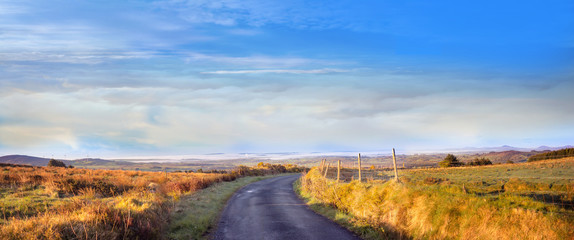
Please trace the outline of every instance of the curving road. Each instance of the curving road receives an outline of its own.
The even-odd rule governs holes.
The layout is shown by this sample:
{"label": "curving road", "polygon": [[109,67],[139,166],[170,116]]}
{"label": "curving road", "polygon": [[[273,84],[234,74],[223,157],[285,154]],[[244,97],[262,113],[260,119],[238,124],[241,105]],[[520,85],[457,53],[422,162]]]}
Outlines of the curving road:
{"label": "curving road", "polygon": [[296,195],[293,190],[292,184],[300,175],[277,177],[253,183],[241,189],[232,196],[223,212],[217,229],[213,236],[214,239],[359,239],[349,231],[310,210]]}

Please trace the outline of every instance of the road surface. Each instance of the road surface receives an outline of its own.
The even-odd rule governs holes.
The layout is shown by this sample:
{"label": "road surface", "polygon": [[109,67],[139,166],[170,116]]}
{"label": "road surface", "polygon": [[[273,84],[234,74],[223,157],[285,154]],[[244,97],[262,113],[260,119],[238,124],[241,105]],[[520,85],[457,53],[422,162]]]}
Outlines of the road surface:
{"label": "road surface", "polygon": [[333,222],[313,212],[297,197],[292,188],[293,182],[301,175],[292,175],[273,178],[253,183],[241,189],[232,196],[222,214],[216,231],[213,236],[214,239],[331,239],[360,239],[350,232]]}

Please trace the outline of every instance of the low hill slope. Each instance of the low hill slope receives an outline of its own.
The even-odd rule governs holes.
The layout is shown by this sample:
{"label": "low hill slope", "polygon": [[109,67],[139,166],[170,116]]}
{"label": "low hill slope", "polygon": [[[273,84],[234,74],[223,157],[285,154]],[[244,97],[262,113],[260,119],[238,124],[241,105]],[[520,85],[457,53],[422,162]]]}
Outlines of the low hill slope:
{"label": "low hill slope", "polygon": [[[46,166],[50,160],[49,158],[43,158],[31,156],[23,155],[8,155],[0,157],[0,163],[13,164],[27,165],[36,166]],[[131,165],[134,163],[126,162],[120,162],[108,160],[99,159],[95,158],[85,158],[87,159],[67,160],[59,160],[68,165],[79,167],[94,166],[101,166],[124,165]]]}
{"label": "low hill slope", "polygon": [[[23,155],[6,155],[8,156],[4,156],[0,157],[0,163],[19,164],[37,166],[47,166],[48,163],[50,159]],[[64,164],[68,164],[71,162],[69,161],[63,160]]]}

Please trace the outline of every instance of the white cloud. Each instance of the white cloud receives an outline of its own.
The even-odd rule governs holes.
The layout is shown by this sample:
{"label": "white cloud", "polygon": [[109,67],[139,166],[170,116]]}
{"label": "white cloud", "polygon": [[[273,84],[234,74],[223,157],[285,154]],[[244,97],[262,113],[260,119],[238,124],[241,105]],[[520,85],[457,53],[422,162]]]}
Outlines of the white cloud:
{"label": "white cloud", "polygon": [[95,36],[102,33],[92,27],[84,25],[60,25],[50,24],[2,23],[0,27],[3,33],[0,39],[0,50],[9,52],[26,50],[31,51],[39,51],[60,50],[64,49],[86,51],[100,49],[105,42]]}
{"label": "white cloud", "polygon": [[312,69],[308,70],[294,69],[277,69],[255,70],[234,70],[236,71],[228,70],[211,71],[205,72],[200,72],[203,74],[250,74],[273,73],[277,73],[281,74],[285,73],[290,74],[317,74],[336,73],[340,73],[349,72],[349,70],[339,69],[331,69],[326,68],[322,69]]}
{"label": "white cloud", "polygon": [[253,29],[232,29],[228,31],[230,34],[242,36],[254,36],[262,34],[262,31]]}
{"label": "white cloud", "polygon": [[[275,72],[279,73],[282,72],[286,73],[290,71],[292,73],[317,73],[336,72],[349,71],[337,68],[330,68],[333,66],[352,66],[354,63],[350,61],[310,58],[283,56],[269,56],[263,55],[241,56],[240,57],[221,55],[210,55],[198,53],[188,53],[189,57],[186,59],[186,63],[193,63],[197,65],[204,65],[210,68],[213,68],[215,62],[219,68],[223,67],[232,68],[248,68],[251,70],[224,70],[202,71],[203,73],[220,74],[227,74],[250,73],[256,73],[256,71],[263,73],[267,71],[271,73]],[[315,68],[317,69],[305,70],[296,69],[294,70],[288,70],[294,68],[302,68]]]}
{"label": "white cloud", "polygon": [[322,61],[312,59],[293,57],[281,57],[259,56],[237,57],[233,57],[221,55],[209,55],[197,53],[190,53],[187,62],[207,62],[222,63],[236,65],[240,66],[263,67],[261,68],[270,67],[294,67]]}
{"label": "white cloud", "polygon": [[183,19],[194,24],[209,23],[227,26],[233,26],[241,24],[245,24],[257,27],[269,24],[279,24],[297,28],[310,28],[325,29],[341,27],[351,27],[353,24],[347,19],[341,19],[346,17],[340,7],[335,4],[329,3],[290,1],[282,1],[278,2],[255,0],[219,0],[215,1],[205,0],[167,0],[163,1],[156,1],[155,5],[163,10],[176,12]]}
{"label": "white cloud", "polygon": [[96,64],[113,60],[140,59],[147,59],[155,56],[155,53],[151,52],[128,52],[130,51],[122,52],[88,52],[74,51],[72,52],[0,52],[0,62],[18,62],[22,61],[31,62],[65,63],[80,64]]}
{"label": "white cloud", "polygon": [[22,14],[28,12],[28,8],[17,3],[21,1],[14,1],[6,0],[2,2],[0,2],[0,17],[8,15],[15,15]]}
{"label": "white cloud", "polygon": [[15,147],[20,147],[24,146],[31,147],[35,147],[43,145],[62,144],[72,148],[77,148],[78,146],[77,140],[71,129],[57,126],[34,126],[22,124],[20,125],[0,125],[0,144]]}
{"label": "white cloud", "polygon": [[268,149],[312,150],[313,146],[324,142],[360,149],[394,146],[433,144],[440,146],[462,146],[480,144],[484,138],[492,138],[515,141],[543,132],[555,131],[556,126],[568,126],[574,119],[573,112],[564,112],[561,107],[562,99],[548,99],[544,100],[529,98],[487,97],[468,92],[457,94],[435,92],[431,94],[406,97],[394,94],[393,89],[363,88],[338,84],[330,86],[303,86],[287,89],[282,92],[264,91],[254,87],[225,87],[213,89],[143,88],[96,88],[82,89],[72,93],[38,93],[16,92],[0,97],[0,121],[0,144],[11,146],[21,145],[32,146],[53,142],[81,148],[97,139],[102,148],[125,149],[145,149],[150,146],[167,151],[183,146],[187,151],[225,151],[238,144],[245,143],[264,151]]}

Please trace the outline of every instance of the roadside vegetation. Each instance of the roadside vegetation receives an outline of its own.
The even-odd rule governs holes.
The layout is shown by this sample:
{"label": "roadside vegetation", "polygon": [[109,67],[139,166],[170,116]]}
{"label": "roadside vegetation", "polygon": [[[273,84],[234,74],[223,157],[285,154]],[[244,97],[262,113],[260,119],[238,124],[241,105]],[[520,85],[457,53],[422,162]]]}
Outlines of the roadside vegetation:
{"label": "roadside vegetation", "polygon": [[[241,179],[240,184],[256,180],[252,178],[243,180],[244,176],[276,174],[304,169],[294,165],[280,166],[273,164],[257,167],[242,167],[228,172],[222,171],[214,173],[172,172],[152,172],[109,170],[96,170],[68,168],[62,166],[42,167],[18,166],[4,163],[0,168],[0,239],[162,239],[170,229],[168,224],[172,219],[174,211],[183,199],[187,199],[189,195],[218,183]],[[208,210],[201,214],[215,214]]]}
{"label": "roadside vegetation", "polygon": [[396,238],[411,239],[507,239],[572,239],[574,235],[574,157],[530,163],[489,165],[485,166],[468,166],[452,168],[420,169],[404,169],[399,172],[400,182],[389,180],[393,173],[385,170],[363,170],[363,182],[356,180],[356,169],[343,169],[339,183],[336,182],[337,168],[331,168],[326,173],[323,169],[313,168],[301,179],[300,192],[314,208],[346,226],[365,239]]}

